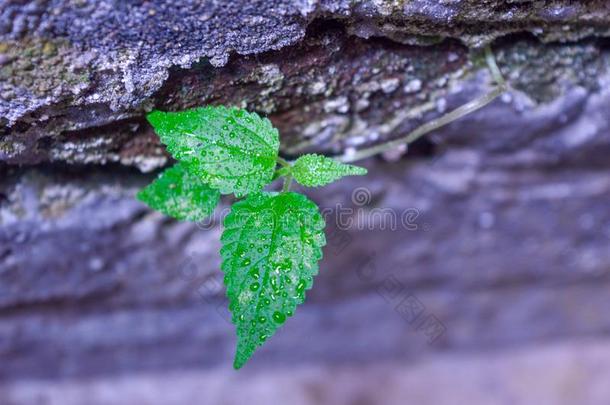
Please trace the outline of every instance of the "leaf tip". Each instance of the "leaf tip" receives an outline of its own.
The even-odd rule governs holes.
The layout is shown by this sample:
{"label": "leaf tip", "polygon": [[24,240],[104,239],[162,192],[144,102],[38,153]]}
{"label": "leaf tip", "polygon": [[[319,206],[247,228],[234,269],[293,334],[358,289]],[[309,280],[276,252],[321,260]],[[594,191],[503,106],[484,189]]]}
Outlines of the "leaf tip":
{"label": "leaf tip", "polygon": [[146,117],[148,122],[154,127],[157,127],[163,120],[166,113],[158,110],[153,110],[152,112],[148,113]]}
{"label": "leaf tip", "polygon": [[247,347],[247,344],[238,337],[238,342],[236,350],[233,365],[233,369],[237,370],[241,369],[248,361],[251,357],[257,347]]}
{"label": "leaf tip", "polygon": [[147,203],[148,198],[147,191],[147,187],[145,187],[137,192],[135,196],[135,198],[139,201],[143,203]]}
{"label": "leaf tip", "polygon": [[366,168],[358,166],[353,166],[352,164],[353,170],[353,175],[358,175],[360,176],[365,175],[369,172],[368,171]]}
{"label": "leaf tip", "polygon": [[234,370],[238,370],[242,368],[245,363],[246,362],[241,359],[240,359],[236,356],[234,360],[233,365]]}

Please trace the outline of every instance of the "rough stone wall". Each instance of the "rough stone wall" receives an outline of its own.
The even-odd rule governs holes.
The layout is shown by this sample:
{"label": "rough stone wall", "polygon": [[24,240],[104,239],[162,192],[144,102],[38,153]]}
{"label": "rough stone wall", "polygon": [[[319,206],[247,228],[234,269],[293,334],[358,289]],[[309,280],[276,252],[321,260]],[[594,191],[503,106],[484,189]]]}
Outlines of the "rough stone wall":
{"label": "rough stone wall", "polygon": [[[610,372],[610,317],[606,310],[610,297],[610,176],[607,156],[610,152],[610,41],[610,7],[606,1],[322,1],[146,2],[0,0],[0,403],[82,403],[94,391],[93,403],[180,403],[197,400],[203,388],[230,403],[241,403],[221,381],[233,381],[267,402],[332,403],[397,403],[404,398],[427,403],[451,403],[452,397],[487,404],[490,398],[516,403],[554,403],[604,403],[610,395],[603,380]],[[476,47],[490,42],[512,90],[492,105],[433,134],[410,148],[364,162],[371,174],[311,192],[312,199],[335,214],[338,207],[352,209],[352,226],[338,227],[331,213],[328,245],[314,289],[293,320],[254,357],[251,368],[237,377],[227,371],[234,344],[219,278],[219,220],[204,225],[178,223],[151,212],[132,198],[136,190],[151,180],[156,169],[171,163],[143,118],[150,109],[176,110],[209,103],[238,105],[265,114],[280,128],[285,156],[311,151],[335,154],[400,135],[491,88],[491,79]],[[412,294],[447,329],[433,344],[388,291]],[[393,213],[397,226],[380,226],[378,212]],[[264,395],[275,382],[286,387],[277,397]],[[554,365],[555,373],[542,372],[532,365],[543,362]],[[520,379],[533,375],[544,388]],[[335,369],[339,370],[337,384],[328,382]],[[421,392],[437,383],[446,388]]]}

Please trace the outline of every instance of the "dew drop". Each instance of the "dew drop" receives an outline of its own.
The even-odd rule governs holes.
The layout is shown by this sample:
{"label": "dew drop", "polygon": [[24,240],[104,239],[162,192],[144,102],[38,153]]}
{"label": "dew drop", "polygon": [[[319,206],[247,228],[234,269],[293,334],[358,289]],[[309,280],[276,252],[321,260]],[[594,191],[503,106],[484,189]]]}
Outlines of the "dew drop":
{"label": "dew drop", "polygon": [[280,324],[284,323],[286,319],[286,315],[278,311],[275,311],[272,316],[273,320],[277,323]]}
{"label": "dew drop", "polygon": [[304,291],[306,284],[305,280],[301,279],[298,283],[296,287],[296,291],[299,292],[300,292]]}
{"label": "dew drop", "polygon": [[248,266],[251,262],[252,261],[248,258],[244,259],[242,262],[242,266]]}
{"label": "dew drop", "polygon": [[264,341],[267,339],[267,335],[263,334],[262,333],[259,337],[259,339],[260,343],[266,342]]}
{"label": "dew drop", "polygon": [[259,316],[258,318],[258,322],[261,323],[265,323],[267,319],[265,316]]}
{"label": "dew drop", "polygon": [[257,291],[260,287],[261,286],[257,283],[252,283],[251,285],[250,283],[249,289],[252,291]]}

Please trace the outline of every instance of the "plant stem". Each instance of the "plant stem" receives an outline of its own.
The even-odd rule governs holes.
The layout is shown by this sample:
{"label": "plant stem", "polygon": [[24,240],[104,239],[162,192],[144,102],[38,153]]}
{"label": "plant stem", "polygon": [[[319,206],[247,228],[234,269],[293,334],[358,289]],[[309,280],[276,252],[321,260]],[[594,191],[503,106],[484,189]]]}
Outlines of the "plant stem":
{"label": "plant stem", "polygon": [[485,50],[485,56],[488,67],[497,86],[493,90],[463,105],[436,119],[426,123],[418,127],[405,136],[400,138],[359,150],[353,153],[337,157],[335,159],[342,162],[352,162],[370,157],[392,149],[403,144],[410,144],[424,135],[448,124],[460,118],[484,107],[490,103],[507,90],[506,83],[495,61],[493,54],[489,46]]}
{"label": "plant stem", "polygon": [[506,83],[500,70],[497,64],[493,53],[489,44],[485,48],[485,58],[486,62],[494,80],[498,86],[506,86]]}
{"label": "plant stem", "polygon": [[506,88],[502,86],[498,86],[497,88],[467,103],[436,119],[421,125],[404,137],[374,146],[356,151],[352,154],[342,156],[336,159],[342,162],[352,162],[373,156],[395,148],[402,144],[410,144],[424,135],[446,125],[485,106],[502,94]]}
{"label": "plant stem", "polygon": [[282,193],[285,193],[289,191],[292,183],[292,179],[293,179],[291,174],[288,174],[284,179],[284,181],[282,189]]}
{"label": "plant stem", "polygon": [[277,163],[284,167],[289,167],[292,165],[288,161],[278,156],[276,159]]}

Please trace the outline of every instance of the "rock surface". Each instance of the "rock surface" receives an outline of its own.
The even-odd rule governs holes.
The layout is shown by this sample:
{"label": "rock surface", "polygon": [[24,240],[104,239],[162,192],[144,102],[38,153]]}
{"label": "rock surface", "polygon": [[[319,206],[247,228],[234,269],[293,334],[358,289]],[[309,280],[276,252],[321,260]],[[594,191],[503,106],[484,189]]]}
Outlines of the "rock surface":
{"label": "rock surface", "polygon": [[[262,403],[322,404],[373,404],[404,405],[405,399],[416,398],[419,405],[452,405],[458,403],[490,403],[571,405],[576,404],[601,405],[606,403],[598,399],[608,397],[609,361],[607,344],[586,339],[569,344],[553,344],[543,348],[524,348],[494,353],[490,355],[465,355],[432,356],[425,361],[408,366],[395,364],[336,366],[322,370],[306,365],[238,373],[225,369],[208,372],[202,370],[162,373],[140,373],[126,377],[110,376],[92,380],[51,382],[43,380],[17,382],[5,391],[5,403],[9,405],[24,403],[45,403],[66,405],[124,403],[190,404],[200,402],[203,397],[207,402],[234,405],[243,404],[243,397],[255,398]],[[587,385],[578,384],[586,379]]]}
{"label": "rock surface", "polygon": [[[487,1],[404,1],[251,1],[241,2],[183,1],[171,3],[156,1],[126,3],[121,1],[0,1],[0,123],[4,125],[0,159],[12,163],[37,163],[51,161],[94,163],[117,161],[149,170],[165,162],[142,118],[153,107],[176,109],[206,103],[231,103],[262,111],[281,123],[286,114],[315,132],[320,128],[339,137],[352,135],[345,127],[355,127],[367,135],[378,133],[378,121],[367,118],[367,112],[387,118],[394,110],[421,106],[423,100],[434,102],[440,89],[451,83],[451,73],[460,77],[473,70],[465,45],[481,45],[507,34],[529,34],[545,41],[564,41],[599,37],[609,34],[610,7],[604,1],[575,4],[571,1]],[[543,63],[544,74],[529,79],[553,87],[547,75],[561,75],[566,69],[589,85],[594,85],[597,69],[588,63],[597,51],[568,45],[548,55],[549,50],[532,40],[521,51],[507,50],[517,64]],[[287,137],[302,134],[293,119],[281,127]],[[386,93],[392,93],[400,105],[382,103]],[[325,114],[306,108],[323,102]],[[405,97],[400,90],[411,89],[418,97]],[[425,48],[408,45],[437,43],[441,45]],[[542,53],[552,59],[545,62]]]}
{"label": "rock surface", "polygon": [[[452,398],[483,404],[500,397],[511,403],[557,403],[561,391],[564,403],[605,403],[609,395],[601,382],[609,373],[610,225],[610,113],[610,45],[610,8],[605,1],[357,1],[124,2],[0,0],[0,391],[0,403],[83,403],[92,388],[104,403],[183,403],[204,390],[222,398],[232,387],[218,381],[238,379],[250,395],[297,403],[377,404],[383,390],[359,380],[384,381],[388,402],[451,403]],[[256,355],[241,378],[227,372],[235,343],[219,274],[219,222],[230,201],[225,199],[214,222],[199,225],[179,223],[150,212],[132,196],[155,175],[151,171],[171,163],[143,117],[153,108],[176,110],[209,103],[238,105],[267,115],[280,129],[286,157],[312,150],[334,155],[399,136],[490,89],[493,84],[476,47],[490,42],[512,90],[491,105],[441,130],[410,148],[365,161],[370,176],[350,179],[308,194],[326,210],[329,242],[314,289],[291,322]],[[519,379],[533,372],[540,383],[535,390]],[[556,364],[555,373],[540,372],[532,363]],[[428,386],[438,396],[400,387]],[[562,367],[584,354],[581,367]],[[177,389],[161,384],[168,372]],[[271,381],[284,390],[275,398]],[[339,369],[340,383],[328,383]]]}

